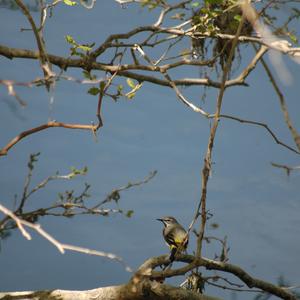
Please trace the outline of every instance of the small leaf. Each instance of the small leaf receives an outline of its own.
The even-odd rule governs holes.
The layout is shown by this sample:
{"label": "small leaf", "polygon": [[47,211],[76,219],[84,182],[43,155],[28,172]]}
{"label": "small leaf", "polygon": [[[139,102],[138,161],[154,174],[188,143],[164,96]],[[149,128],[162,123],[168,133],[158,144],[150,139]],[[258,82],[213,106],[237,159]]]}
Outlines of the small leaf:
{"label": "small leaf", "polygon": [[121,93],[123,89],[123,85],[119,84],[121,85],[118,85],[117,89],[119,93]]}
{"label": "small leaf", "polygon": [[208,4],[213,4],[211,5],[218,4],[222,4],[223,0],[205,0],[205,3]]}
{"label": "small leaf", "polygon": [[200,6],[200,2],[193,2],[191,5],[191,7],[195,8]]}
{"label": "small leaf", "polygon": [[130,100],[134,98],[135,97],[135,93],[133,91],[131,94],[130,92],[127,96],[128,99]]}
{"label": "small leaf", "polygon": [[66,5],[71,6],[77,5],[78,4],[74,1],[68,0],[63,0],[63,1]]}
{"label": "small leaf", "polygon": [[76,43],[72,36],[70,35],[66,35],[65,38],[68,43],[74,45],[76,45]]}
{"label": "small leaf", "polygon": [[98,94],[100,92],[99,88],[93,87],[88,90],[88,94],[94,95],[94,96]]}
{"label": "small leaf", "polygon": [[296,44],[298,43],[298,39],[297,38],[294,34],[290,33],[289,36],[292,42]]}
{"label": "small leaf", "polygon": [[92,48],[88,46],[84,45],[78,45],[78,48],[86,52],[92,50]]}
{"label": "small leaf", "polygon": [[126,80],[129,87],[132,87],[130,88],[134,89],[136,85],[135,84],[133,80],[129,78],[126,79],[128,80]]}
{"label": "small leaf", "polygon": [[126,213],[126,217],[131,218],[134,212],[133,210],[128,210]]}
{"label": "small leaf", "polygon": [[89,72],[85,70],[82,71],[83,73],[84,78],[91,80],[95,79],[94,76],[96,75],[93,75]]}
{"label": "small leaf", "polygon": [[239,22],[241,21],[241,15],[235,15],[234,17],[234,21],[235,20]]}

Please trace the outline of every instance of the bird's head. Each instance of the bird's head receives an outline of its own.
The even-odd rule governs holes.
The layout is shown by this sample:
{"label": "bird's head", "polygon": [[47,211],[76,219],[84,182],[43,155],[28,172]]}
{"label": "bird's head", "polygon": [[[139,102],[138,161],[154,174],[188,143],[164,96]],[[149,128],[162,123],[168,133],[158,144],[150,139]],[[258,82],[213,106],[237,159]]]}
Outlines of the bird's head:
{"label": "bird's head", "polygon": [[157,220],[162,222],[163,223],[165,227],[175,224],[178,224],[177,220],[174,217],[170,216],[164,216],[166,217],[158,218]]}

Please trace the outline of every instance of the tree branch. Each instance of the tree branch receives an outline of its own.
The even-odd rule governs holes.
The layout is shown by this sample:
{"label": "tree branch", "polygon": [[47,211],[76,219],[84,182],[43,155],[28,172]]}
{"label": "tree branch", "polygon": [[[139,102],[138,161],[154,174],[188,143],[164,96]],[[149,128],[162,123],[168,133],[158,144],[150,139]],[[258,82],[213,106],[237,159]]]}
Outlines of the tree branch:
{"label": "tree branch", "polygon": [[15,0],[16,3],[22,11],[23,13],[27,18],[30,24],[34,34],[37,44],[39,51],[39,58],[43,72],[44,72],[46,82],[48,82],[48,78],[53,74],[51,70],[51,65],[49,62],[46,51],[44,42],[43,41],[32,17],[28,9],[22,0]]}
{"label": "tree branch", "polygon": [[54,290],[18,292],[8,292],[0,293],[0,299],[5,300],[27,300],[31,299],[40,300],[88,300],[92,299],[103,300],[164,300],[168,299],[179,300],[221,300],[218,298],[204,295],[180,288],[163,284],[145,279],[140,279],[134,283],[131,282],[127,284],[116,286],[103,287],[95,289],[82,291]]}
{"label": "tree branch", "polygon": [[0,211],[11,218],[11,219],[15,221],[19,229],[22,234],[26,239],[31,240],[32,238],[28,231],[24,227],[28,227],[34,230],[43,237],[51,243],[64,255],[66,249],[67,250],[98,256],[105,257],[119,262],[125,267],[126,271],[131,272],[131,268],[125,264],[121,257],[114,254],[96,250],[80,247],[62,243],[57,240],[43,229],[40,224],[36,223],[32,223],[22,219],[17,216],[11,211],[2,205],[0,203]]}
{"label": "tree branch", "polygon": [[222,115],[220,115],[221,118],[234,120],[239,122],[242,123],[260,126],[260,127],[264,127],[269,133],[272,137],[276,143],[284,147],[297,154],[300,154],[300,151],[297,150],[279,140],[275,134],[269,127],[267,124],[260,122],[249,120],[247,120],[233,116],[220,114]]}
{"label": "tree branch", "polygon": [[278,96],[280,103],[281,109],[283,113],[286,124],[291,133],[297,147],[300,152],[300,136],[296,129],[293,125],[290,118],[284,96],[279,87],[272,73],[264,59],[262,57],[261,62],[276,93]]}
{"label": "tree branch", "polygon": [[76,124],[71,124],[53,121],[51,121],[47,123],[20,133],[19,135],[14,138],[5,146],[1,149],[0,150],[0,156],[2,156],[7,155],[8,151],[16,144],[21,140],[27,136],[40,131],[50,128],[56,127],[60,127],[69,129],[73,129],[90,130],[94,133],[99,129],[98,125],[94,125]]}
{"label": "tree branch", "polygon": [[197,239],[196,257],[199,258],[201,257],[202,243],[204,235],[206,222],[207,218],[206,214],[206,204],[207,186],[211,168],[212,151],[213,149],[215,137],[217,130],[219,122],[220,117],[223,98],[225,91],[226,85],[226,81],[229,73],[230,73],[232,61],[236,47],[238,42],[238,38],[241,32],[244,22],[244,17],[243,15],[240,22],[234,39],[233,39],[228,59],[224,68],[222,76],[221,84],[219,92],[217,99],[216,108],[208,142],[206,155],[204,160],[204,164],[202,170],[201,186],[202,186],[200,202],[195,215],[194,220],[198,213],[199,214],[201,208],[201,219],[199,231],[199,235]]}
{"label": "tree branch", "polygon": [[257,278],[253,277],[239,266],[227,263],[209,259],[204,257],[198,258],[191,255],[187,255],[179,254],[175,260],[186,263],[188,264],[178,269],[167,269],[163,271],[151,271],[155,268],[169,262],[168,255],[165,255],[151,258],[144,262],[144,264],[140,267],[138,272],[142,274],[147,275],[154,279],[165,278],[186,274],[189,271],[200,267],[204,267],[208,270],[214,270],[221,271],[227,273],[233,274],[243,282],[250,288],[257,288],[263,291],[279,297],[286,300],[298,300],[291,292],[286,289],[282,287],[277,286],[269,282],[261,280]]}

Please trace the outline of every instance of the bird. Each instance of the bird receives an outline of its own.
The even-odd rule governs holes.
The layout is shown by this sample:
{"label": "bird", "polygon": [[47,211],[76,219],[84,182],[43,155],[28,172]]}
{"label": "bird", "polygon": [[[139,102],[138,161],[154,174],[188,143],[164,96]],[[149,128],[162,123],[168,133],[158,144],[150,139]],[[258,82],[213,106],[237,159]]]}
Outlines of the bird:
{"label": "bird", "polygon": [[163,231],[163,236],[167,244],[170,248],[171,252],[169,258],[171,262],[173,262],[175,258],[175,256],[177,252],[179,253],[186,249],[188,245],[188,234],[184,228],[178,222],[174,217],[170,216],[164,216],[166,217],[158,218],[157,220],[162,222],[164,226]]}

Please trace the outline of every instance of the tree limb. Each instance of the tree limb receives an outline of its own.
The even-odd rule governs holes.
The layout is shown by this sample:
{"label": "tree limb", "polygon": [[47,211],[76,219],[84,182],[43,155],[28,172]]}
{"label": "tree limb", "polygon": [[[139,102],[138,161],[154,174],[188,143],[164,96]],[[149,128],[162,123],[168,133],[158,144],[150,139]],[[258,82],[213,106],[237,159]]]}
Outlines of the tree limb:
{"label": "tree limb", "polygon": [[100,125],[96,125],[90,124],[92,125],[78,124],[72,124],[53,121],[51,121],[47,123],[30,129],[26,131],[21,132],[19,135],[14,138],[5,146],[1,149],[0,150],[0,156],[2,156],[7,155],[8,151],[16,144],[21,140],[27,136],[40,131],[50,128],[56,127],[60,127],[69,129],[73,129],[90,130],[94,133],[98,130],[99,126]]}
{"label": "tree limb", "polygon": [[14,222],[15,221],[19,229],[22,234],[27,240],[31,240],[32,238],[28,231],[24,228],[26,227],[30,228],[34,230],[44,238],[54,245],[63,255],[67,249],[68,250],[87,254],[92,255],[104,257],[114,260],[118,261],[120,263],[125,267],[126,271],[131,272],[131,268],[125,264],[121,257],[114,254],[105,252],[72,245],[63,243],[60,242],[42,228],[40,224],[36,223],[32,223],[27,221],[20,218],[11,211],[4,206],[0,204],[0,211],[11,218]]}
{"label": "tree limb", "polygon": [[58,290],[22,292],[8,292],[0,293],[0,300],[27,300],[31,299],[38,300],[88,300],[92,299],[103,300],[164,300],[168,299],[177,300],[220,300],[219,298],[211,297],[180,288],[164,284],[161,284],[155,281],[151,281],[147,279],[143,279],[133,283],[131,282],[124,285],[105,287],[82,291]]}
{"label": "tree limb", "polygon": [[239,266],[227,263],[209,259],[204,257],[198,258],[194,256],[190,255],[184,255],[182,254],[177,256],[176,260],[187,263],[187,265],[177,269],[167,269],[163,271],[151,271],[156,267],[168,263],[168,255],[165,255],[148,259],[140,268],[139,271],[143,274],[148,274],[152,279],[166,278],[185,274],[189,271],[199,267],[203,267],[208,270],[214,270],[221,271],[227,273],[233,274],[243,282],[250,288],[257,288],[263,291],[279,297],[286,300],[297,300],[297,298],[289,291],[283,287],[277,286],[271,283],[254,277],[241,268]]}

